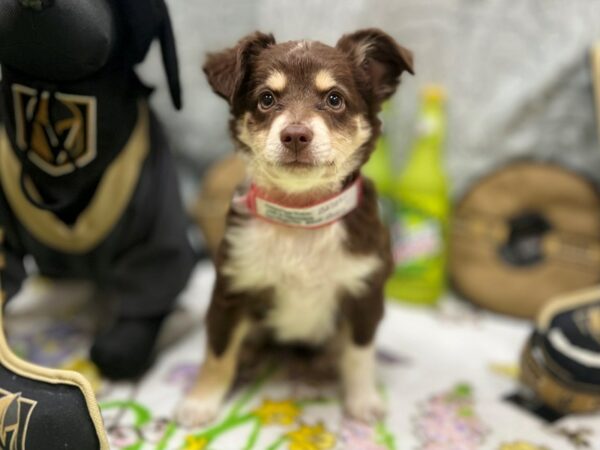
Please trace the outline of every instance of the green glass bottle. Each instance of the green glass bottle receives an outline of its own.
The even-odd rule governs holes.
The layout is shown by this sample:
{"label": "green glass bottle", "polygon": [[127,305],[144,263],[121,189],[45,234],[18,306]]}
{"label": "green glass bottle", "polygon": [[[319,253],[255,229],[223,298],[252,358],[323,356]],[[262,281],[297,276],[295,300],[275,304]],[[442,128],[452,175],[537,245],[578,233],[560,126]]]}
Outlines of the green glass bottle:
{"label": "green glass bottle", "polygon": [[419,116],[417,122],[417,134],[406,164],[394,183],[392,194],[394,201],[394,217],[391,225],[392,243],[395,265],[395,270],[386,287],[386,296],[419,304],[435,304],[446,288],[446,272],[447,228],[450,211],[449,188],[443,162],[443,149],[446,135],[447,121],[445,107],[446,97],[443,89],[438,86],[428,86],[422,90]]}

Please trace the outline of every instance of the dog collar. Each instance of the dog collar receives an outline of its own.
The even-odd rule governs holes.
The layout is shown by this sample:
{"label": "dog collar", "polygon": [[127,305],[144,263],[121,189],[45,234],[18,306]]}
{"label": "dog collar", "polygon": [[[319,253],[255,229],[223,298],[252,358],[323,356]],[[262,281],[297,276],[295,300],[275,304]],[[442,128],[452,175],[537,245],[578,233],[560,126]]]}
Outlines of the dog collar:
{"label": "dog collar", "polygon": [[238,210],[245,210],[256,217],[269,222],[292,227],[307,228],[311,229],[318,228],[334,223],[356,208],[360,202],[362,190],[362,180],[359,175],[347,188],[331,197],[308,206],[298,208],[286,206],[267,199],[261,195],[256,185],[252,184],[246,194],[234,198],[233,205]]}

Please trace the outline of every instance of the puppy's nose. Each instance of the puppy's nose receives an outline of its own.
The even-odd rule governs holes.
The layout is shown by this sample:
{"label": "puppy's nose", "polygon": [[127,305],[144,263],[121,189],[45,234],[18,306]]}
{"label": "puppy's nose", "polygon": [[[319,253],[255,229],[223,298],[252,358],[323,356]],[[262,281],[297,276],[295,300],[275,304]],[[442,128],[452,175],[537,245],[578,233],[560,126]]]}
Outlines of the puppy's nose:
{"label": "puppy's nose", "polygon": [[282,144],[288,149],[297,152],[301,151],[309,145],[313,138],[313,133],[306,125],[292,124],[294,125],[289,125],[282,130],[280,137]]}

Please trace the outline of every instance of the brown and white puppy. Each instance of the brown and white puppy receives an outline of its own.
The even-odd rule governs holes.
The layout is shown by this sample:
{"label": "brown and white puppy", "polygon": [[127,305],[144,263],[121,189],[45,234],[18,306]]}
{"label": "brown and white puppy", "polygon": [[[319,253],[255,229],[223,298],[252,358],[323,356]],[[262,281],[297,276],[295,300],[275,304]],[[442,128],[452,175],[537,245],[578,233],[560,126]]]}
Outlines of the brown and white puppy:
{"label": "brown and white puppy", "polygon": [[[253,330],[267,329],[277,342],[322,346],[334,341],[340,342],[339,365],[346,412],[356,419],[371,421],[384,414],[384,406],[376,388],[373,339],[384,308],[383,286],[392,266],[388,234],[378,217],[376,193],[371,181],[362,179],[360,203],[338,221],[315,229],[276,224],[232,208],[216,262],[217,274],[212,300],[207,317],[207,356],[195,385],[176,411],[178,422],[188,426],[199,425],[214,418],[234,379],[241,345]],[[214,91],[229,102],[232,115],[231,130],[239,150],[246,155],[251,181],[264,197],[287,207],[302,208],[338,194],[360,176],[360,168],[368,160],[380,131],[380,122],[377,116],[382,102],[393,94],[404,71],[412,72],[412,55],[381,30],[367,29],[343,36],[335,47],[312,41],[299,41],[276,44],[273,36],[257,32],[243,39],[233,48],[209,56],[203,68]]]}

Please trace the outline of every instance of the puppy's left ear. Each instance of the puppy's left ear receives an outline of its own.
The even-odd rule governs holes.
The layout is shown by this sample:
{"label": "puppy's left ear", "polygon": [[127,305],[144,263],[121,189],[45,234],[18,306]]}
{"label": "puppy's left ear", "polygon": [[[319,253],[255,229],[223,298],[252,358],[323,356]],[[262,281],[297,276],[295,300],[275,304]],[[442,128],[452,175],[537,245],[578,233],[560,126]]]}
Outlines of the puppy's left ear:
{"label": "puppy's left ear", "polygon": [[413,55],[411,51],[399,45],[392,37],[380,30],[375,28],[361,30],[351,34],[343,35],[336,45],[338,49],[348,54],[366,78],[366,82],[370,85],[372,92],[377,100],[384,101],[394,93],[399,83],[401,74],[406,71],[414,75],[413,64]]}

